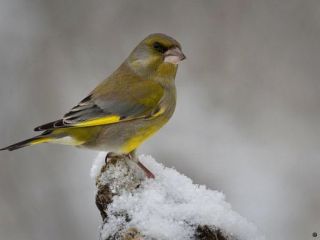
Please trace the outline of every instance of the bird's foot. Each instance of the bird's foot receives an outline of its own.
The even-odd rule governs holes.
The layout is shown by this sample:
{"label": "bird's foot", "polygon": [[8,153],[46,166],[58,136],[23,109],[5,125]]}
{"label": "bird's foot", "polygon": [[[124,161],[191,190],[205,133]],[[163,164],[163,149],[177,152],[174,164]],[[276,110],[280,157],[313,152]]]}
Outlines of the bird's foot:
{"label": "bird's foot", "polygon": [[105,163],[110,162],[112,163],[113,161],[113,163],[121,159],[129,157],[127,155],[114,153],[115,152],[108,152],[105,158]]}
{"label": "bird's foot", "polygon": [[155,177],[155,175],[147,168],[142,164],[136,156],[135,153],[135,151],[133,151],[126,155],[130,158],[130,159],[137,163],[137,164],[144,172],[147,177],[147,178],[151,178],[154,179]]}
{"label": "bird's foot", "polygon": [[109,152],[106,156],[105,159],[105,163],[110,162],[112,163],[124,158],[127,158],[135,162],[143,171],[147,177],[148,178],[155,178],[155,175],[147,168],[142,164],[136,156],[134,152],[132,152],[128,154],[118,154],[113,152]]}
{"label": "bird's foot", "polygon": [[147,177],[153,179],[155,178],[155,175],[148,169],[147,169],[138,159],[137,164],[144,172]]}

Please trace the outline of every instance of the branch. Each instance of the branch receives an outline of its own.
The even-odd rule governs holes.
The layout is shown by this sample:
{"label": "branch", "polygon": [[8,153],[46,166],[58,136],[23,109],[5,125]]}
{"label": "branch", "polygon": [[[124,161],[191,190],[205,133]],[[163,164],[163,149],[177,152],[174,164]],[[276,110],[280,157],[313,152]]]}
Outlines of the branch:
{"label": "branch", "polygon": [[114,155],[104,164],[104,156],[100,153],[92,169],[92,174],[95,178],[97,190],[96,197],[96,204],[101,214],[103,222],[100,228],[99,236],[100,240],[186,240],[260,240],[265,239],[257,233],[257,228],[232,210],[230,204],[226,203],[223,194],[192,183],[190,179],[173,169],[165,168],[150,157],[140,156],[140,160],[156,175],[155,179],[147,179],[144,173],[134,161],[123,155]]}

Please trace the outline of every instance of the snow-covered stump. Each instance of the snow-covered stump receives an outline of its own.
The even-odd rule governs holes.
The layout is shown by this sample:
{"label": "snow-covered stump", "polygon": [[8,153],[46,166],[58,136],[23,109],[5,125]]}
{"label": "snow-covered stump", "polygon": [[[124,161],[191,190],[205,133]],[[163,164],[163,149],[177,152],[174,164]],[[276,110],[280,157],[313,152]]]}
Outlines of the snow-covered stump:
{"label": "snow-covered stump", "polygon": [[260,240],[264,239],[257,231],[256,227],[231,209],[231,205],[226,202],[223,194],[217,191],[208,190],[205,186],[193,184],[190,179],[171,168],[166,168],[149,156],[139,156],[140,161],[156,175],[155,179],[146,178],[144,172],[129,158],[122,156],[114,156],[105,163],[106,153],[101,153],[96,159],[91,171],[91,176],[95,178],[97,190],[96,195],[96,204],[101,214],[103,222],[100,228],[99,240],[225,240]]}

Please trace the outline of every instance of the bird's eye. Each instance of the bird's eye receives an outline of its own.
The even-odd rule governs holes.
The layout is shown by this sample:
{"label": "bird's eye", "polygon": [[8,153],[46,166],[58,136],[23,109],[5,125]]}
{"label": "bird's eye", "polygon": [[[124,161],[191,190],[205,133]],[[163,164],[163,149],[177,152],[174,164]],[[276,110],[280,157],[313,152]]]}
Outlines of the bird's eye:
{"label": "bird's eye", "polygon": [[163,53],[167,51],[169,49],[167,47],[158,42],[156,42],[153,44],[153,48],[157,51],[161,53]]}

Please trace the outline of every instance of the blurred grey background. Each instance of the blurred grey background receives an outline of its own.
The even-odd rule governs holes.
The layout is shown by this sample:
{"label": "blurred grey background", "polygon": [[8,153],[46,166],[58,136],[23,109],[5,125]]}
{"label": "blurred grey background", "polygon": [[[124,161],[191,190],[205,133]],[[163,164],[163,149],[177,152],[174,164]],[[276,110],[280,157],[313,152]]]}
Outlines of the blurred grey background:
{"label": "blurred grey background", "polygon": [[[320,174],[320,93],[320,4],[319,0],[248,1],[244,0],[196,1],[192,0],[166,1],[39,0],[0,0],[0,147],[34,135],[33,127],[58,118],[73,106],[119,65],[139,41],[150,33],[161,32],[171,35],[180,41],[188,58],[180,66],[176,81],[178,90],[178,103],[176,113],[168,125],[141,148],[140,153],[150,154],[167,166],[173,166],[199,183],[224,192],[235,210],[257,225],[269,239],[312,239],[312,231],[320,232],[320,194],[319,190]],[[100,217],[94,203],[94,184],[89,175],[89,170],[96,153],[63,146],[51,145],[42,145],[13,152],[0,152],[0,239],[13,240],[20,239],[29,240],[96,239]]]}

